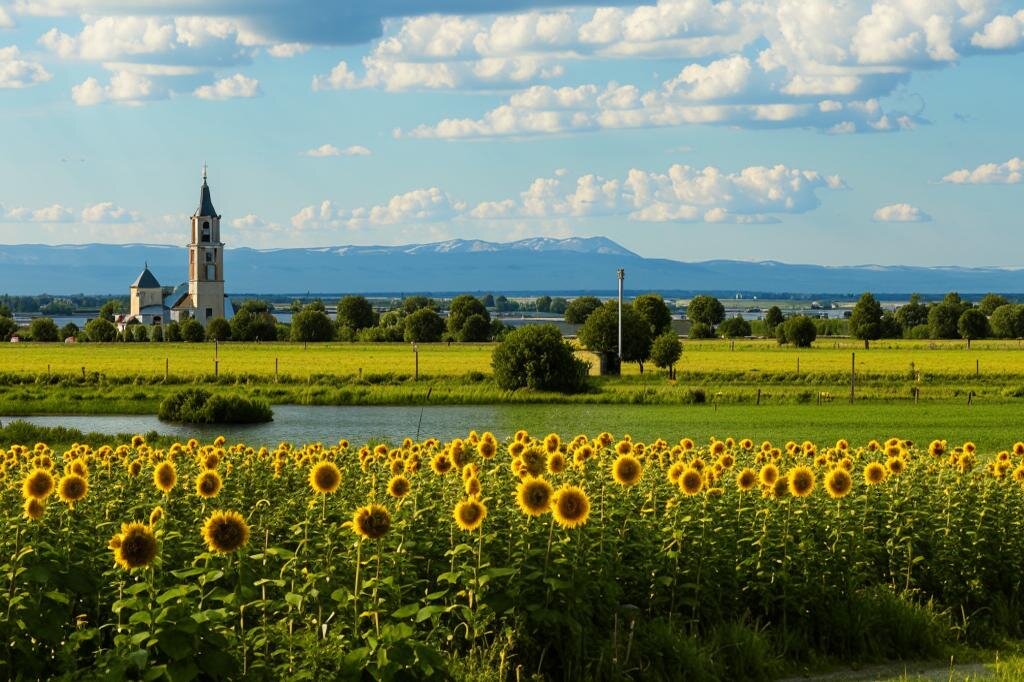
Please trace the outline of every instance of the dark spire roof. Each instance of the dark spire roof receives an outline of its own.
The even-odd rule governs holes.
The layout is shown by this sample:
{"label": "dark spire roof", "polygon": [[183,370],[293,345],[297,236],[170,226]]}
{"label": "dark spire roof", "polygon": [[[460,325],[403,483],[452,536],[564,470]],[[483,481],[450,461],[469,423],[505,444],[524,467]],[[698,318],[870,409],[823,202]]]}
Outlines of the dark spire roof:
{"label": "dark spire roof", "polygon": [[213,206],[209,187],[207,183],[207,178],[206,167],[204,163],[200,200],[199,206],[194,216],[201,217],[217,217],[217,213]]}
{"label": "dark spire roof", "polygon": [[142,288],[146,289],[151,288],[160,288],[160,284],[152,273],[148,268],[148,263],[132,285],[132,287]]}

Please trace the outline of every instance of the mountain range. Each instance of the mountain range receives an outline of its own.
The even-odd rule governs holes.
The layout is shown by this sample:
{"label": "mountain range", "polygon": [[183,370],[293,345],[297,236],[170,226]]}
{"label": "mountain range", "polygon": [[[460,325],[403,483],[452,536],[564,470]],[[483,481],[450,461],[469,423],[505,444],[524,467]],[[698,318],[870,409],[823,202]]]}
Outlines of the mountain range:
{"label": "mountain range", "polygon": [[[861,265],[833,266],[726,260],[688,262],[640,256],[605,237],[557,239],[537,238],[501,243],[470,239],[397,246],[349,246],[271,249],[235,248],[225,250],[226,290],[232,294],[449,293],[469,292],[574,294],[583,292],[610,293],[616,289],[616,270],[624,267],[627,292],[654,291],[682,295],[701,291],[730,296],[739,292],[752,294],[841,295],[868,291],[893,294],[921,293],[936,294],[954,290],[967,294],[993,291],[1005,293],[1024,292],[1024,269]],[[55,245],[0,245],[0,294],[126,294],[129,286],[146,263],[164,286],[180,284],[187,276],[187,253],[184,247],[143,244],[105,244]]]}

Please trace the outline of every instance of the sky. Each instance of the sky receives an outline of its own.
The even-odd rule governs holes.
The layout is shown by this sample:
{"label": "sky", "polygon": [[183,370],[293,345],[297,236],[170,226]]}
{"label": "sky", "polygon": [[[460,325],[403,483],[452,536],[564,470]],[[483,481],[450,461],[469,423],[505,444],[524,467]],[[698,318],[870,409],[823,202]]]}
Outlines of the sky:
{"label": "sky", "polygon": [[690,261],[728,259],[837,264],[1023,266],[1024,118],[1024,0],[612,0],[612,4],[546,0],[0,0],[0,243],[185,243],[205,162],[227,247],[267,248],[422,243],[458,238],[506,241],[529,237],[605,236],[644,256]]}

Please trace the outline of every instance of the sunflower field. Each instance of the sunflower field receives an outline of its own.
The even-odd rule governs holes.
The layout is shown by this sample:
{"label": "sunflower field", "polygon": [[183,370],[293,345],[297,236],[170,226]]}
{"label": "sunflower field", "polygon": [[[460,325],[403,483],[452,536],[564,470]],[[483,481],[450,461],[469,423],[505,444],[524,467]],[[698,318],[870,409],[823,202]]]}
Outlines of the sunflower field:
{"label": "sunflower field", "polygon": [[865,443],[757,442],[744,438],[639,442],[627,436],[533,436],[523,431],[506,440],[473,431],[464,440],[257,447],[217,440],[156,446],[138,435],[129,443],[51,449],[47,444],[4,444],[0,454],[0,678],[157,679],[770,679],[798,664],[937,656],[956,642],[985,643],[1021,636],[1024,607],[1024,442],[992,454],[938,440],[923,445],[895,438]]}

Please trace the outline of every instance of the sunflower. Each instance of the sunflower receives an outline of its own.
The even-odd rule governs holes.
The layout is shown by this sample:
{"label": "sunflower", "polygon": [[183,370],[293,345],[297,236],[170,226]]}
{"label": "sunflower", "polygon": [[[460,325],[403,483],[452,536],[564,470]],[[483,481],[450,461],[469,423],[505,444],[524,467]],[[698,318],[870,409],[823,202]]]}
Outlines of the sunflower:
{"label": "sunflower", "polygon": [[695,495],[700,492],[704,484],[703,476],[698,470],[692,467],[688,467],[680,476],[678,484],[683,493],[689,496]]}
{"label": "sunflower", "polygon": [[464,489],[467,495],[472,496],[476,496],[480,494],[481,490],[481,485],[478,478],[475,475],[465,480],[464,485]]}
{"label": "sunflower", "polygon": [[814,473],[809,467],[801,465],[794,468],[788,473],[789,481],[789,490],[794,497],[805,497],[811,494],[815,486],[816,481]]}
{"label": "sunflower", "polygon": [[132,437],[131,442],[132,447],[138,448],[145,444],[145,440],[144,436],[136,434]]}
{"label": "sunflower", "polygon": [[150,564],[155,559],[157,551],[157,543],[155,535],[151,527],[142,523],[134,522],[122,524],[121,532],[111,540],[110,547],[113,551],[115,563],[127,570],[144,567]]}
{"label": "sunflower", "polygon": [[687,452],[694,449],[695,445],[694,441],[692,439],[687,437],[680,440],[680,445],[685,452]]}
{"label": "sunflower", "polygon": [[556,452],[551,454],[548,460],[548,471],[553,474],[560,474],[566,467],[566,457],[560,452]]}
{"label": "sunflower", "polygon": [[310,470],[308,481],[310,486],[314,493],[321,494],[331,494],[338,490],[341,480],[341,474],[339,469],[333,462],[324,460],[318,463]]}
{"label": "sunflower", "polygon": [[638,459],[630,454],[622,454],[614,462],[612,466],[612,475],[615,481],[621,485],[627,487],[632,487],[638,483],[643,473],[643,469]]}
{"label": "sunflower", "polygon": [[76,458],[71,463],[68,471],[84,478],[88,478],[89,472],[86,462],[81,459]]}
{"label": "sunflower", "polygon": [[25,499],[23,509],[25,517],[30,520],[38,520],[42,518],[45,512],[45,503],[41,500],[34,497],[29,497]]}
{"label": "sunflower", "polygon": [[555,433],[549,433],[544,439],[544,447],[548,454],[553,453],[559,450],[561,443],[559,435]]}
{"label": "sunflower", "polygon": [[1014,444],[1012,449],[1015,456],[1024,456],[1024,442],[1019,441]]}
{"label": "sunflower", "polygon": [[177,473],[175,464],[170,460],[160,462],[154,470],[153,478],[155,486],[162,492],[169,493],[175,486],[177,478]]}
{"label": "sunflower", "polygon": [[749,468],[745,468],[740,471],[736,478],[737,487],[742,491],[745,492],[752,490],[759,480],[756,472]]}
{"label": "sunflower", "polygon": [[789,493],[790,486],[788,476],[784,475],[776,478],[773,484],[772,484],[766,488],[771,491],[771,495],[778,499],[785,498]]}
{"label": "sunflower", "polygon": [[381,538],[389,531],[391,524],[390,514],[385,507],[371,503],[356,510],[353,516],[353,529],[360,537],[373,540]]}
{"label": "sunflower", "polygon": [[163,518],[164,512],[163,508],[160,506],[156,506],[151,512],[149,519],[150,526],[154,526]]}
{"label": "sunflower", "polygon": [[408,478],[403,475],[397,475],[392,477],[388,484],[388,492],[392,497],[401,498],[407,495],[411,489],[411,484]]}
{"label": "sunflower", "polygon": [[842,468],[835,468],[830,472],[826,478],[825,484],[829,495],[836,500],[846,496],[852,488],[853,482],[852,477],[846,469]]}
{"label": "sunflower", "polygon": [[205,522],[202,529],[202,535],[210,551],[225,554],[234,552],[247,544],[249,537],[249,526],[239,512],[231,511],[215,511]]}
{"label": "sunflower", "polygon": [[1013,471],[1012,474],[1013,479],[1018,483],[1024,485],[1024,464],[1017,466]]}
{"label": "sunflower", "polygon": [[875,485],[883,482],[887,477],[887,470],[880,462],[872,462],[865,466],[863,471],[864,481],[869,485]]}
{"label": "sunflower", "polygon": [[554,494],[553,514],[555,520],[564,528],[575,528],[586,523],[589,515],[590,501],[585,491],[580,487],[569,485],[564,485]]}
{"label": "sunflower", "polygon": [[488,432],[484,434],[478,446],[478,452],[483,459],[489,459],[495,456],[497,449],[497,443],[493,435]]}
{"label": "sunflower", "polygon": [[667,477],[670,483],[674,484],[678,484],[680,478],[686,469],[686,463],[682,461],[677,461],[670,466],[667,473]]}
{"label": "sunflower", "polygon": [[200,497],[207,499],[213,498],[219,493],[222,486],[222,481],[220,476],[215,469],[205,469],[196,477],[196,494]]}
{"label": "sunflower", "polygon": [[574,463],[579,466],[584,464],[586,461],[594,456],[594,448],[588,444],[584,444],[574,450]]}
{"label": "sunflower", "polygon": [[553,490],[552,486],[543,478],[526,477],[519,485],[517,491],[517,502],[523,513],[529,516],[539,516],[547,512],[551,509]]}
{"label": "sunflower", "polygon": [[54,479],[50,472],[42,468],[36,468],[24,479],[23,486],[23,495],[26,499],[31,498],[43,501],[53,492],[55,485]]}
{"label": "sunflower", "polygon": [[547,470],[548,453],[544,450],[538,447],[527,447],[521,455],[522,462],[528,474],[535,477],[542,475]]}
{"label": "sunflower", "polygon": [[889,458],[886,465],[891,475],[899,475],[905,470],[906,462],[902,457],[897,456]]}
{"label": "sunflower", "polygon": [[61,478],[58,484],[58,495],[61,500],[69,505],[73,505],[84,498],[88,491],[88,480],[75,473],[71,473]]}
{"label": "sunflower", "polygon": [[485,505],[476,498],[471,497],[458,503],[454,510],[454,519],[459,528],[465,531],[470,532],[477,530],[481,525],[487,515],[487,509]]}
{"label": "sunflower", "polygon": [[763,486],[772,486],[779,477],[779,468],[773,463],[769,462],[762,467],[759,473],[759,480]]}
{"label": "sunflower", "polygon": [[451,459],[443,453],[439,453],[431,460],[431,469],[438,475],[444,475],[452,469],[453,464]]}

